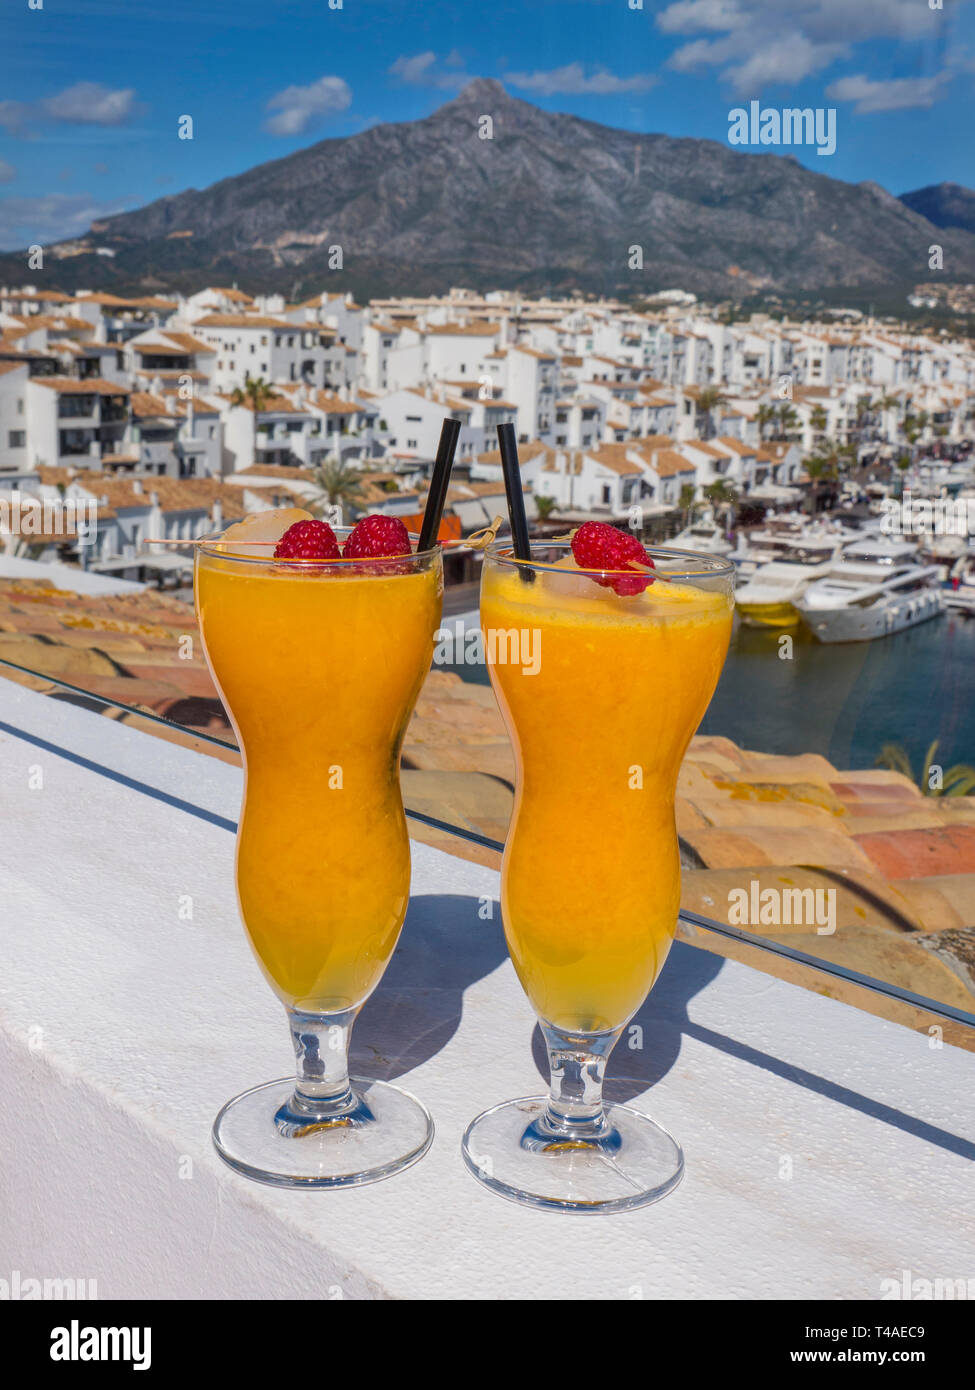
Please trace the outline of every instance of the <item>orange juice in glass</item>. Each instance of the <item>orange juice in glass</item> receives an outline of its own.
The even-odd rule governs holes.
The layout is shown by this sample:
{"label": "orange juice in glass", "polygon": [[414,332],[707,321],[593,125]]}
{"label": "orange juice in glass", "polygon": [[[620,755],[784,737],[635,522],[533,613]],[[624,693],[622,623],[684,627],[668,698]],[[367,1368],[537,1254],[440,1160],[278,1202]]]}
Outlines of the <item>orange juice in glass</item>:
{"label": "orange juice in glass", "polygon": [[269,548],[216,539],[197,547],[196,606],[209,665],[237,734],[244,765],[244,795],[237,840],[236,875],[240,915],[263,974],[288,1011],[298,1077],[264,1084],[227,1103],[214,1124],[214,1140],[222,1158],[251,1178],[286,1186],[339,1186],[373,1181],[416,1161],[432,1141],[432,1124],[425,1108],[396,1086],[348,1078],[348,1039],[356,1014],[380,980],[395,947],[408,904],[411,856],[399,784],[399,754],[405,730],[431,659],[441,610],[442,574],[440,550],[359,564],[274,560]]}
{"label": "orange juice in glass", "polygon": [[515,561],[509,546],[496,544],[487,551],[482,579],[481,620],[490,674],[517,758],[517,792],[502,865],[502,916],[512,963],[536,1012],[550,1053],[551,1096],[508,1102],[476,1119],[464,1139],[464,1159],[478,1178],[507,1197],[562,1210],[620,1210],[654,1201],[678,1183],[684,1163],[678,1144],[644,1115],[602,1101],[602,1078],[610,1051],[655,982],[673,941],[679,908],[680,866],[674,807],[680,762],[717,685],[729,642],[733,607],[733,568],[728,562],[686,552],[651,550],[653,580],[639,593],[614,593],[609,576],[579,570],[566,543],[532,543],[531,564]]}

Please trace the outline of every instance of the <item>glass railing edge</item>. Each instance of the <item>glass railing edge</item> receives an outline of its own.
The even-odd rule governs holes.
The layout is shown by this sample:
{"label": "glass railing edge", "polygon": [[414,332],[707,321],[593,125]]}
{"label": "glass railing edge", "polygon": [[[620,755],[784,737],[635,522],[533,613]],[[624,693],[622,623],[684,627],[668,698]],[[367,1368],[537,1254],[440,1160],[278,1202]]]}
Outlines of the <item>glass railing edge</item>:
{"label": "glass railing edge", "polygon": [[[912,992],[903,988],[769,939],[682,909],[678,917],[681,922],[752,950],[759,951],[927,1013],[975,1031],[975,1014]],[[0,666],[58,687],[83,698],[179,733],[189,739],[205,742],[240,757],[236,744],[168,719],[157,713],[92,692],[48,673],[36,671],[0,657]],[[475,831],[404,806],[408,818],[431,829],[500,854],[504,848],[503,842]]]}

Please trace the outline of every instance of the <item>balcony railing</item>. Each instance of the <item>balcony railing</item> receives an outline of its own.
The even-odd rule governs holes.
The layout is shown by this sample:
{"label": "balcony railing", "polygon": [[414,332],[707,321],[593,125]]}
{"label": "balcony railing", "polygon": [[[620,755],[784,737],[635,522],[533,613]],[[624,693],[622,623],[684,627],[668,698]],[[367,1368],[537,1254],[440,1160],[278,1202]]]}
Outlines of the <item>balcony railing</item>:
{"label": "balcony railing", "polygon": [[[807,975],[809,988],[823,990],[817,979],[849,986],[854,996],[860,991],[971,1031],[970,1044],[975,1051],[975,1009],[963,1009],[834,962],[683,908],[680,914],[680,935],[696,944],[704,944],[699,933],[707,933],[708,949],[749,961],[760,969],[767,968],[773,961],[788,962]],[[0,674],[41,681],[88,703],[123,714],[136,722],[161,729],[167,738],[181,735],[188,746],[200,744],[239,758],[239,748],[230,730],[223,736],[192,727],[153,711],[74,684],[61,677],[0,657]],[[451,838],[455,843],[454,853],[465,855],[464,845],[491,852],[499,868],[504,841],[406,804],[406,816],[417,825]],[[125,544],[124,553],[135,560],[135,547]]]}
{"label": "balcony railing", "polygon": [[98,397],[94,395],[72,396],[60,395],[58,401],[58,408],[57,413],[59,419],[77,419],[94,417],[98,408]]}

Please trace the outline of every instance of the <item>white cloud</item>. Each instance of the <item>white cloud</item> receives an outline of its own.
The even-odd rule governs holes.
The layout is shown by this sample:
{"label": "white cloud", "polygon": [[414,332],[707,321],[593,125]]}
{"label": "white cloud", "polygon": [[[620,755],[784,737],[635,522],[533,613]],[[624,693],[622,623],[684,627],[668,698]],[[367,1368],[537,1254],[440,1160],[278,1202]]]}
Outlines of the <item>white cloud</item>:
{"label": "white cloud", "polygon": [[[674,0],[657,15],[656,25],[663,34],[713,36],[693,38],[673,52],[667,66],[683,73],[713,67],[740,97],[759,96],[763,86],[796,84],[850,53],[852,45],[870,40],[889,39],[916,42],[943,36],[944,11],[931,10],[925,0]],[[955,5],[970,4],[973,0],[955,0]]]}
{"label": "white cloud", "polygon": [[862,74],[851,75],[839,79],[830,85],[826,92],[827,98],[836,101],[851,101],[856,103],[854,110],[857,114],[930,107],[938,100],[943,86],[950,78],[951,74],[944,72],[932,76],[875,81]]}
{"label": "white cloud", "polygon": [[436,52],[429,50],[422,53],[409,57],[401,55],[392,63],[389,69],[390,74],[395,76],[405,83],[412,84],[418,84],[424,82],[428,77],[436,61]]}
{"label": "white cloud", "polygon": [[734,0],[677,0],[659,15],[657,23],[662,32],[682,34],[710,31],[730,30],[746,22]]}
{"label": "white cloud", "polygon": [[703,66],[717,66],[729,62],[741,52],[740,48],[734,39],[726,37],[721,39],[698,39],[684,45],[675,51],[668,60],[667,66],[679,72],[691,72]]}
{"label": "white cloud", "polygon": [[16,171],[14,167],[5,160],[0,159],[0,184],[12,182],[16,175]]}
{"label": "white cloud", "polygon": [[621,77],[602,67],[595,68],[590,74],[586,74],[583,64],[577,62],[552,70],[529,73],[507,73],[504,80],[507,84],[544,95],[566,94],[581,95],[612,95],[630,92],[645,92],[655,85],[657,78],[652,74],[639,74],[628,77]]}
{"label": "white cloud", "polygon": [[352,92],[347,82],[339,76],[324,76],[308,86],[291,86],[278,93],[267,102],[266,109],[275,113],[265,120],[265,129],[274,135],[289,136],[301,134],[324,117],[346,110],[352,102]]}
{"label": "white cloud", "polygon": [[127,124],[139,111],[134,89],[110,89],[99,83],[83,81],[49,97],[32,104],[11,100],[0,101],[0,127],[12,135],[29,138],[33,124],[64,124],[115,127]]}
{"label": "white cloud", "polygon": [[411,56],[401,55],[390,65],[389,73],[403,84],[417,86],[426,86],[449,90],[458,89],[469,81],[470,77],[463,69],[463,59],[455,48],[444,61],[455,70],[448,72],[437,69],[437,54],[430,50]]}
{"label": "white cloud", "polygon": [[[746,0],[750,7],[754,5],[763,13],[774,10],[815,40],[835,39],[839,37],[852,42],[883,37],[910,40],[933,38],[942,32],[945,21],[945,10],[932,10],[925,0],[857,0],[853,3],[849,0]],[[952,0],[955,5],[966,4],[971,0]]]}
{"label": "white cloud", "polygon": [[8,99],[0,101],[0,127],[12,135],[19,135],[24,133],[24,129],[28,114],[28,109],[25,104]]}
{"label": "white cloud", "polygon": [[113,90],[95,82],[82,81],[41,103],[39,108],[45,116],[52,121],[76,124],[87,124],[103,126],[116,126],[124,124],[135,114],[135,90],[130,88]]}
{"label": "white cloud", "polygon": [[796,83],[829,65],[846,52],[846,45],[839,43],[813,43],[800,33],[769,42],[752,52],[742,63],[730,65],[725,74],[737,92],[757,94],[766,86],[776,83]]}
{"label": "white cloud", "polygon": [[88,193],[76,194],[51,193],[37,198],[5,197],[0,203],[0,250],[15,250],[34,244],[44,244],[77,236],[87,232],[93,222],[122,210],[122,205],[98,200]]}
{"label": "white cloud", "polygon": [[[588,75],[582,62],[575,62],[555,69],[505,73],[502,79],[506,85],[548,96],[558,94],[587,95],[612,95],[630,92],[645,92],[655,85],[657,77],[647,73],[626,77],[618,76],[604,67],[595,67]],[[415,55],[398,57],[389,69],[390,74],[404,84],[449,90],[458,89],[472,80],[467,72],[456,70],[456,64],[463,61],[456,49],[449,53],[444,63],[455,70],[448,71],[438,65],[437,55],[432,49]]]}
{"label": "white cloud", "polygon": [[776,37],[767,36],[759,43],[748,37],[747,31],[737,31],[731,35],[715,40],[698,39],[680,48],[671,57],[667,65],[678,71],[689,72],[707,66],[720,67],[722,76],[739,96],[757,96],[763,87],[779,83],[795,84],[827,66],[848,51],[843,43],[815,43],[799,32]]}

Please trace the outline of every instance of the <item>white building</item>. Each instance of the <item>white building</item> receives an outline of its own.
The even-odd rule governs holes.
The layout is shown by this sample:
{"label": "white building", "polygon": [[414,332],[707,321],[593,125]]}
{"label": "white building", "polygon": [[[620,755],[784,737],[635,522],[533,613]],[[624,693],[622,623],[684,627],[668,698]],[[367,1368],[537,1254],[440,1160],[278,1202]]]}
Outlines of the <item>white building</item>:
{"label": "white building", "polygon": [[508,349],[504,359],[505,378],[503,392],[504,398],[513,402],[517,410],[517,428],[521,440],[539,440],[546,443],[554,443],[556,410],[555,405],[558,394],[558,382],[557,359],[555,354],[513,343]]}
{"label": "white building", "polygon": [[264,380],[269,383],[302,383],[317,389],[333,383],[332,378],[344,356],[344,348],[335,349],[333,331],[314,325],[290,323],[283,319],[247,314],[205,314],[192,322],[192,335],[215,347],[215,356],[210,385],[221,393],[244,387],[247,378]]}
{"label": "white building", "polygon": [[[130,420],[130,387],[98,378],[55,377],[46,375],[30,377],[23,384],[23,395],[15,394],[19,416],[19,401],[23,399],[27,449],[32,466],[38,463],[102,470],[113,456],[122,452]],[[0,378],[0,388],[13,374]]]}

